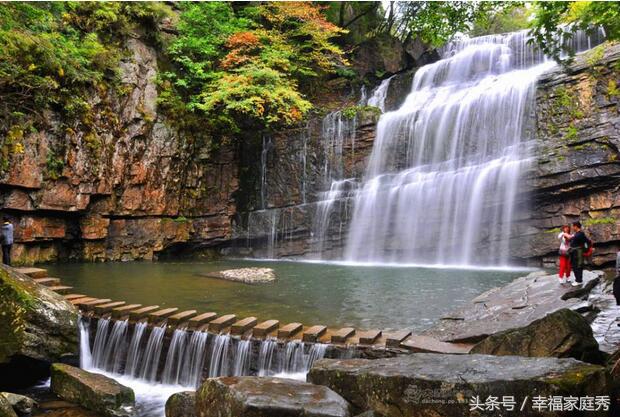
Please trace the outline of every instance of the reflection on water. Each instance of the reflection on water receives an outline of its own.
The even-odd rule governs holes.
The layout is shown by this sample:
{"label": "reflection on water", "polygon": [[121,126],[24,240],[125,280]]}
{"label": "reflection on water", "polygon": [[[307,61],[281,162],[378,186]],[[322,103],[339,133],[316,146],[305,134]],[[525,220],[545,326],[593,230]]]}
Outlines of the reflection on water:
{"label": "reflection on water", "polygon": [[[330,326],[352,326],[360,328],[406,328],[417,330],[427,327],[444,314],[486,290],[503,284],[523,274],[523,271],[424,268],[418,267],[361,266],[288,262],[264,262],[237,260],[208,262],[156,262],[58,264],[48,266],[50,275],[61,278],[64,284],[73,286],[75,292],[145,305],[153,304],[221,313],[233,313],[240,317],[255,316],[261,319],[278,319],[282,322],[298,321],[307,324],[324,324]],[[251,285],[203,277],[198,274],[210,271],[251,266],[269,267],[275,270],[277,281],[271,284]]]}

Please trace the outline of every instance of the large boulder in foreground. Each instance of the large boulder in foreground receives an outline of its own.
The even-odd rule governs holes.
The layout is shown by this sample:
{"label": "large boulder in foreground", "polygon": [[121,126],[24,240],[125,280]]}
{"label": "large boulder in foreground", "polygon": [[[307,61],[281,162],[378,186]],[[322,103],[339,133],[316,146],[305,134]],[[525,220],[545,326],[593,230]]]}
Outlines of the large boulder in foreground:
{"label": "large boulder in foreground", "polygon": [[566,358],[570,357],[587,362],[602,363],[603,359],[597,342],[593,335],[592,329],[588,323],[579,313],[566,309],[562,309],[533,322],[527,326],[509,330],[492,335],[480,342],[472,348],[471,353],[499,355],[510,355],[536,357],[551,357]]}
{"label": "large boulder in foreground", "polygon": [[165,405],[165,417],[196,417],[196,391],[184,391],[182,392],[176,393],[169,397]]}
{"label": "large boulder in foreground", "polygon": [[4,397],[8,402],[16,413],[20,415],[27,415],[31,414],[36,404],[34,400],[29,397],[23,395],[5,392],[0,393],[0,397]]}
{"label": "large boulder in foreground", "polygon": [[266,377],[222,377],[207,380],[198,391],[196,397],[196,412],[199,417],[351,417],[349,404],[337,394],[328,388],[294,380]]}
{"label": "large boulder in foreground", "polygon": [[[519,406],[527,396],[529,404],[519,416],[541,416],[540,411],[533,411],[531,401],[534,396],[593,396],[610,394],[608,376],[604,367],[586,364],[573,359],[543,358],[529,358],[510,356],[432,354],[428,353],[419,353],[392,358],[374,360],[358,359],[336,360],[324,359],[317,361],[309,372],[308,381],[329,387],[350,402],[357,412],[372,410],[385,417],[440,417],[498,415],[497,410],[488,414],[470,410],[470,399],[477,396],[483,404],[490,395],[502,400],[504,396],[513,396]],[[603,416],[608,413],[600,411],[587,414]],[[564,414],[546,413],[545,416],[559,416]]]}
{"label": "large boulder in foreground", "polygon": [[87,409],[109,417],[115,417],[132,416],[134,409],[135,397],[132,389],[122,385],[114,380],[103,375],[89,372],[69,365],[56,363],[51,366],[51,390],[60,397],[66,400],[80,405]]}
{"label": "large boulder in foreground", "polygon": [[61,356],[68,353],[77,354],[78,350],[78,336],[77,329],[78,313],[74,306],[58,294],[44,286],[37,284],[29,277],[16,271],[12,268],[0,265],[0,313],[0,353],[0,364],[6,364],[19,357],[51,362],[59,360]]}
{"label": "large boulder in foreground", "polygon": [[9,402],[4,396],[0,396],[0,417],[18,417],[13,408]]}

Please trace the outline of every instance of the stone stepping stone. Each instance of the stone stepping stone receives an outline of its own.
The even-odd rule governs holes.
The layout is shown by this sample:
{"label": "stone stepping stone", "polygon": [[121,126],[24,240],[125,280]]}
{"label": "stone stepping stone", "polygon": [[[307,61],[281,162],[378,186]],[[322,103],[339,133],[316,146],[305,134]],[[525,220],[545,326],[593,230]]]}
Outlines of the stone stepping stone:
{"label": "stone stepping stone", "polygon": [[331,335],[331,342],[334,343],[346,343],[346,340],[354,335],[356,331],[354,328],[343,328]]}
{"label": "stone stepping stone", "polygon": [[400,343],[400,347],[406,348],[408,350],[418,353],[435,353],[458,354],[468,354],[473,345],[442,342],[434,338],[428,336],[412,335]]}
{"label": "stone stepping stone", "polygon": [[90,311],[94,310],[95,306],[104,304],[109,303],[113,300],[109,299],[96,299],[96,300],[84,302],[77,305],[85,310]]}
{"label": "stone stepping stone", "polygon": [[219,332],[225,328],[231,325],[236,319],[236,315],[232,314],[228,314],[220,317],[214,320],[209,323],[209,331]]}
{"label": "stone stepping stone", "polygon": [[59,278],[45,277],[47,278],[35,278],[34,281],[41,285],[48,286],[56,286],[60,285],[61,282]]}
{"label": "stone stepping stone", "polygon": [[309,328],[303,332],[302,337],[302,341],[305,342],[316,342],[320,336],[321,336],[327,331],[327,327],[322,325],[316,325]]}
{"label": "stone stepping stone", "polygon": [[67,294],[69,295],[64,295],[64,298],[69,301],[76,299],[83,298],[87,296],[83,294]]}
{"label": "stone stepping stone", "polygon": [[145,316],[149,313],[155,311],[159,309],[159,305],[152,305],[154,306],[149,306],[140,308],[136,310],[132,310],[130,313],[130,320],[136,320],[141,318]]}
{"label": "stone stepping stone", "polygon": [[143,305],[139,304],[129,304],[131,305],[126,305],[119,307],[113,308],[112,311],[112,317],[117,318],[119,318],[129,314],[129,312],[137,309],[141,307]]}
{"label": "stone stepping stone", "polygon": [[267,320],[256,325],[253,329],[253,337],[264,338],[270,333],[277,329],[279,326],[279,320]]}
{"label": "stone stepping stone", "polygon": [[377,340],[382,335],[382,331],[378,330],[370,330],[363,332],[359,333],[359,343],[361,344],[365,344],[370,345],[374,344]]}
{"label": "stone stepping stone", "polygon": [[303,329],[303,325],[300,323],[294,322],[286,325],[282,327],[278,330],[277,336],[278,338],[287,339],[293,336],[298,333]]}
{"label": "stone stepping stone", "polygon": [[187,310],[189,311],[184,311],[173,315],[169,317],[168,318],[168,324],[172,325],[177,324],[194,316],[197,314],[197,310]]}
{"label": "stone stepping stone", "polygon": [[16,268],[17,271],[28,276],[32,278],[44,278],[48,276],[47,270],[46,269],[31,267],[23,267],[19,268]]}
{"label": "stone stepping stone", "polygon": [[94,297],[81,297],[83,298],[79,298],[71,300],[69,301],[74,305],[78,305],[83,302],[93,301],[98,299]]}
{"label": "stone stepping stone", "polygon": [[51,290],[56,292],[60,294],[65,294],[69,292],[69,291],[73,289],[74,288],[70,286],[58,285],[56,286],[49,286],[48,288]]}
{"label": "stone stepping stone", "polygon": [[189,327],[193,329],[197,328],[201,325],[209,322],[217,318],[217,314],[213,312],[207,312],[194,317],[192,317],[189,321]]}
{"label": "stone stepping stone", "polygon": [[234,323],[231,327],[231,334],[236,335],[241,335],[252,328],[257,324],[257,317],[248,317]]}
{"label": "stone stepping stone", "polygon": [[172,315],[179,310],[175,307],[172,308],[167,308],[152,312],[148,314],[148,317],[149,321],[160,320],[168,317]]}
{"label": "stone stepping stone", "polygon": [[387,335],[386,336],[386,343],[385,341],[386,347],[388,347],[396,348],[400,347],[401,342],[411,335],[411,332],[407,330],[401,330],[403,331],[399,331],[391,333]]}
{"label": "stone stepping stone", "polygon": [[123,301],[115,301],[117,302],[112,302],[100,305],[95,306],[94,310],[96,314],[101,314],[106,313],[112,310],[113,308],[121,306],[127,304]]}

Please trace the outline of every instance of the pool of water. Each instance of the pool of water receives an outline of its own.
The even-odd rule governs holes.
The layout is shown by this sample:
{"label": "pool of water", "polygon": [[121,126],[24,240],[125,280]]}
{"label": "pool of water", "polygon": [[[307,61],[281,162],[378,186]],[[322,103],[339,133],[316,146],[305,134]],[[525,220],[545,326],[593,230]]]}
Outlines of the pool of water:
{"label": "pool of water", "polygon": [[[55,264],[47,266],[50,276],[61,277],[63,284],[75,287],[73,291],[92,296],[148,305],[156,304],[162,307],[177,307],[182,310],[195,309],[200,312],[214,311],[221,315],[232,313],[239,317],[256,316],[259,320],[278,319],[283,323],[297,321],[307,325],[320,324],[337,327],[351,326],[362,329],[378,328],[420,330],[429,326],[446,313],[468,301],[486,290],[506,283],[526,273],[522,270],[488,270],[382,266],[354,266],[337,264],[265,261],[226,260],[210,262],[156,262]],[[274,268],[277,279],[274,283],[251,285],[204,277],[201,273],[251,266]]]}

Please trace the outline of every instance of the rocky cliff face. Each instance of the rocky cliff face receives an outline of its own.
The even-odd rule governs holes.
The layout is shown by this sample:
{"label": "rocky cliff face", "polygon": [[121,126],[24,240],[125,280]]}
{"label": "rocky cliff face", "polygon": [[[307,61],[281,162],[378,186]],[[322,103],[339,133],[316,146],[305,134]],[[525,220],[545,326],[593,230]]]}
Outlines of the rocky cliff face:
{"label": "rocky cliff face", "polygon": [[[86,261],[151,259],[168,254],[192,253],[205,248],[227,254],[263,256],[313,256],[321,250],[327,255],[340,253],[352,205],[346,195],[353,181],[363,175],[365,162],[372,149],[378,113],[368,108],[357,106],[357,93],[344,100],[343,110],[312,118],[305,127],[281,132],[269,137],[257,137],[251,131],[241,145],[223,144],[216,150],[182,135],[156,110],[157,91],[154,78],[158,70],[157,52],[136,38],[127,44],[131,54],[121,66],[125,94],[120,96],[103,91],[94,92],[91,104],[94,132],[85,132],[78,127],[61,130],[52,113],[48,117],[50,128],[24,136],[25,153],[12,156],[8,170],[0,176],[0,204],[16,221],[15,259],[22,263],[78,258]],[[513,232],[513,255],[516,262],[538,265],[555,261],[557,243],[555,227],[580,217],[597,244],[596,264],[611,263],[619,247],[618,148],[620,141],[620,63],[620,46],[608,46],[581,55],[566,73],[558,69],[543,76],[539,83],[535,110],[538,138],[534,164],[523,182],[522,216]],[[410,89],[411,72],[403,72],[392,79],[385,99],[386,111],[397,108]],[[63,163],[60,169],[53,163],[58,157]],[[340,180],[330,189],[333,180]]]}
{"label": "rocky cliff face", "polygon": [[195,240],[209,244],[229,239],[231,235],[230,218],[235,211],[235,204],[231,196],[238,186],[236,157],[233,147],[224,145],[216,153],[181,136],[157,111],[157,91],[155,80],[158,68],[156,51],[138,39],[131,39],[126,46],[131,55],[121,63],[122,87],[123,95],[115,95],[102,89],[93,93],[88,132],[79,124],[63,129],[54,114],[47,115],[47,129],[24,135],[24,153],[13,155],[8,169],[0,177],[0,203],[6,213],[12,215],[16,223],[15,258],[19,264],[70,258],[92,261],[109,260],[151,259],[158,253],[179,243]]}
{"label": "rocky cliff face", "polygon": [[514,245],[516,257],[550,264],[556,260],[557,234],[559,226],[575,220],[580,220],[595,243],[595,263],[601,265],[615,263],[616,253],[620,248],[620,196],[618,192],[620,185],[620,89],[620,45],[602,45],[577,57],[576,61],[565,71],[557,69],[544,75],[538,83],[536,112],[538,141],[536,149],[536,163],[526,182],[532,192],[532,206],[519,226]]}

